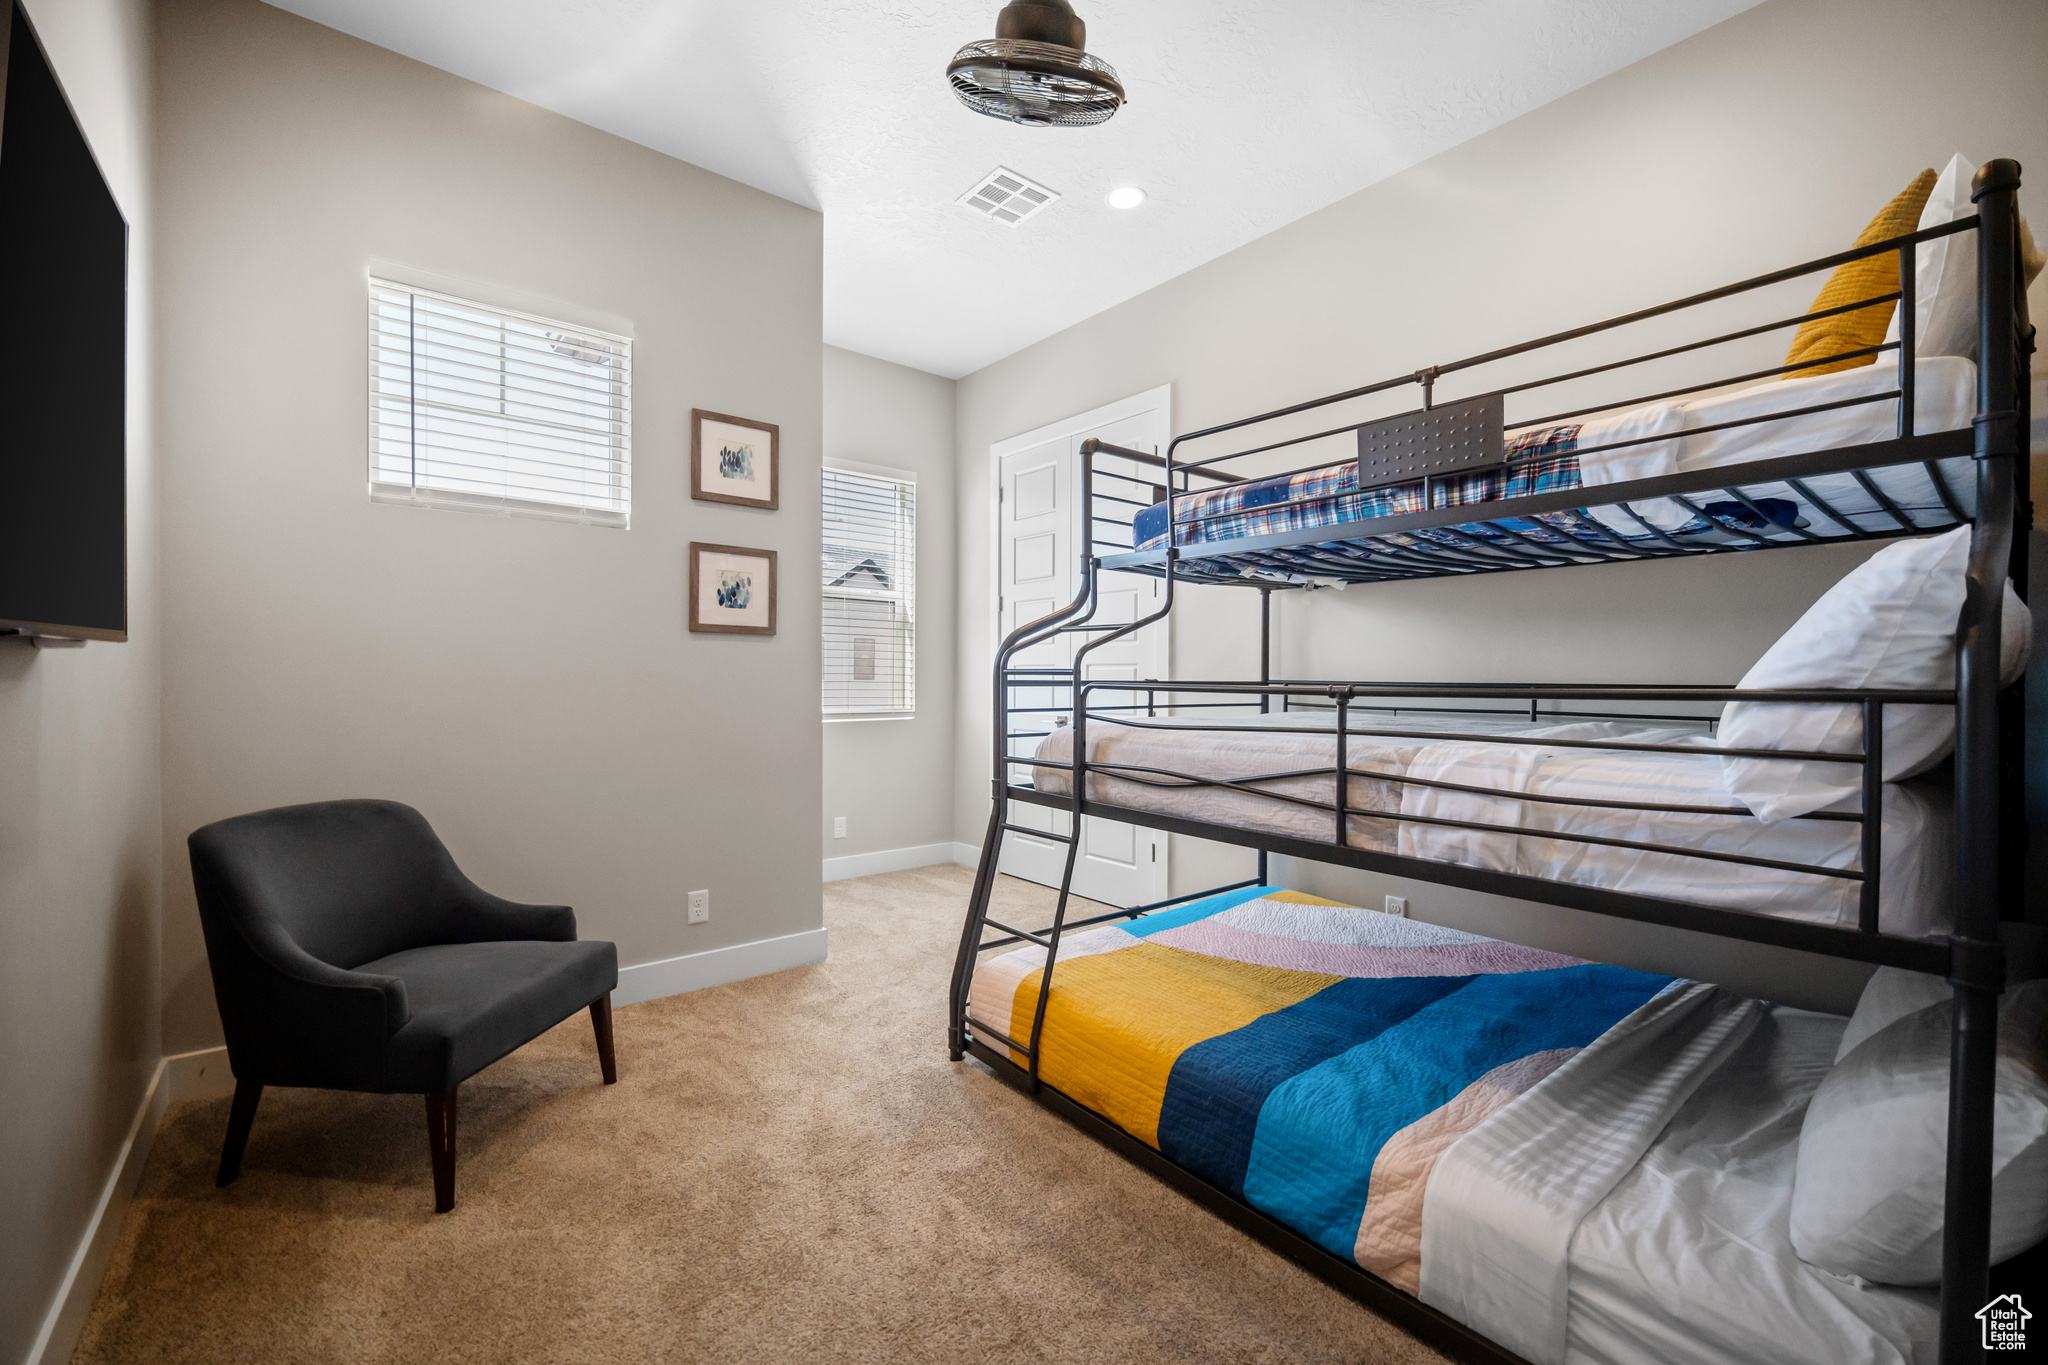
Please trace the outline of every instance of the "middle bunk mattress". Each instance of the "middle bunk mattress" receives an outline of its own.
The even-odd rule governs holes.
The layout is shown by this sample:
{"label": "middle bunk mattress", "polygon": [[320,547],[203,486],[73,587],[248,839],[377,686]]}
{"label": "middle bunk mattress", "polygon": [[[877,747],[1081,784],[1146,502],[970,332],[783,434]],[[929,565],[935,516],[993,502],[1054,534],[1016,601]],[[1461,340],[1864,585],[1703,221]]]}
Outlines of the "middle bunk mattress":
{"label": "middle bunk mattress", "polygon": [[[1347,729],[1347,848],[1821,924],[1854,927],[1858,922],[1860,881],[1841,875],[1860,863],[1860,825],[1819,814],[1767,823],[1742,810],[1708,736],[1697,722],[1510,721],[1483,713],[1376,712],[1360,703]],[[1087,797],[1107,819],[1127,809],[1328,844],[1334,832],[1335,716],[1326,710],[1204,719],[1089,716]],[[1895,934],[1946,932],[1950,926],[1951,798],[1938,775],[1885,786],[1881,817],[1880,924]],[[1070,796],[1075,729],[1062,724],[1035,746],[1035,786],[1050,796]],[[1657,751],[1579,747],[1587,744],[1656,745]],[[1776,865],[1729,861],[1726,855],[1769,860]]]}
{"label": "middle bunk mattress", "polygon": [[[1595,963],[1268,887],[1251,887],[1066,937],[1060,946],[1041,1035],[1040,1079],[1206,1180],[1332,1252],[1540,1359],[1557,1359],[1567,1326],[1566,1249],[1575,1226],[1631,1168],[1677,1109],[1756,1024],[1764,1007],[1710,985]],[[987,960],[971,978],[969,1016],[989,1047],[1029,1040],[1046,952],[1034,945]]]}

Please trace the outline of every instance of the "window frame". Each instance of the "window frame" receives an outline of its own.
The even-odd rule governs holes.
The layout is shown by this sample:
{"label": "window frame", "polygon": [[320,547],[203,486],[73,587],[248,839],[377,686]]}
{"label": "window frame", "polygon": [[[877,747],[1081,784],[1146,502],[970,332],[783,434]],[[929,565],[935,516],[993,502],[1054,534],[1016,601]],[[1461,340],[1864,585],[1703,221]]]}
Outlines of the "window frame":
{"label": "window frame", "polygon": [[[542,313],[500,291],[467,288],[466,282],[427,280],[414,271],[387,269],[374,263],[364,277],[368,318],[366,479],[371,502],[569,522],[612,529],[629,529],[631,516],[633,337],[628,333]],[[610,507],[592,507],[578,503],[506,494],[479,493],[416,482],[398,483],[384,477],[380,430],[392,396],[381,388],[385,370],[397,367],[380,354],[383,296],[393,293],[436,300],[457,308],[603,342],[618,349],[621,363],[609,387],[617,447],[609,475],[617,492]],[[500,393],[521,393],[503,383],[509,353],[500,359]],[[421,371],[416,358],[405,367],[410,382],[416,385]],[[416,392],[404,403],[405,410],[416,413],[419,401]]]}
{"label": "window frame", "polygon": [[[820,624],[821,656],[821,718],[824,724],[915,719],[916,715],[917,627],[917,547],[918,525],[917,492],[920,476],[913,470],[839,458],[827,458],[822,461],[820,516],[821,547]],[[854,594],[835,594],[821,581],[826,508],[822,494],[823,476],[835,473],[886,481],[906,486],[911,494],[906,541],[909,553],[909,580],[895,598],[863,598]],[[824,633],[828,616],[825,602],[836,596],[856,600],[900,600],[906,657],[902,677],[907,706],[899,708],[858,710],[830,710],[823,707],[824,668],[827,660],[823,651]]]}

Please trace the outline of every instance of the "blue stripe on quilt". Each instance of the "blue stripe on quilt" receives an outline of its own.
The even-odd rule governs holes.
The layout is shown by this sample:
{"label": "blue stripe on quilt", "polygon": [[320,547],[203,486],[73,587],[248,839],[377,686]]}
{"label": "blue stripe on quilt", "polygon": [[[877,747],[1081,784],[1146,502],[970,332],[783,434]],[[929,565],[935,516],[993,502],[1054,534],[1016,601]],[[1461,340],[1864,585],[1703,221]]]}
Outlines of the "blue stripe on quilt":
{"label": "blue stripe on quilt", "polygon": [[1176,1060],[1169,1079],[1158,1127],[1158,1148],[1164,1155],[1241,1198],[1261,1111],[1270,1093],[1285,1081],[1369,1041],[1471,981],[1472,977],[1355,978],[1339,981],[1296,1005],[1268,1014],[1243,1027],[1187,1048]]}
{"label": "blue stripe on quilt", "polygon": [[[1545,971],[1480,976],[1372,1038],[1273,1087],[1262,1106],[1243,1184],[1245,1199],[1343,1258],[1353,1255],[1377,1157],[1389,1138],[1447,1103],[1496,1067],[1539,1052],[1586,1046],[1669,984],[1670,978],[1605,965],[1591,964]],[[1285,1019],[1298,1005],[1275,1015]]]}
{"label": "blue stripe on quilt", "polygon": [[1120,926],[1129,934],[1141,938],[1198,921],[1268,895],[1277,889],[1272,887],[1248,887],[1151,913]]}

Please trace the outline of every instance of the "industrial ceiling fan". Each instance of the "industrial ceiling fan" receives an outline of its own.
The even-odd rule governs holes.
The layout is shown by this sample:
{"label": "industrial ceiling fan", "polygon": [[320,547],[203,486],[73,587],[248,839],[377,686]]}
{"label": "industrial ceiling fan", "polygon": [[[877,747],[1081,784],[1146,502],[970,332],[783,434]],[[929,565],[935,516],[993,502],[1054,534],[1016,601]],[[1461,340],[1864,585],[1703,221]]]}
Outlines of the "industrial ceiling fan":
{"label": "industrial ceiling fan", "polygon": [[1066,0],[1012,0],[998,14],[996,38],[969,43],[958,51],[947,67],[947,78],[958,99],[974,112],[1028,126],[1089,126],[1107,121],[1127,99],[1114,68],[1085,51],[1085,25]]}

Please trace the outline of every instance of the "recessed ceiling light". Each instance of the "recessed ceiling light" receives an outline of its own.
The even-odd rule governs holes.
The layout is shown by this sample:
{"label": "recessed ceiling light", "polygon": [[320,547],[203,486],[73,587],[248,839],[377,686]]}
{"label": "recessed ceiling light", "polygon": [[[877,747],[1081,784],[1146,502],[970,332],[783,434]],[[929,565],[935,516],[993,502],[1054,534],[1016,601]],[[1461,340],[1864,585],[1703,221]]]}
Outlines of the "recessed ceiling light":
{"label": "recessed ceiling light", "polygon": [[1106,197],[1106,201],[1110,207],[1121,210],[1134,209],[1146,200],[1146,191],[1134,186],[1124,186],[1112,190]]}

